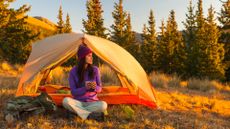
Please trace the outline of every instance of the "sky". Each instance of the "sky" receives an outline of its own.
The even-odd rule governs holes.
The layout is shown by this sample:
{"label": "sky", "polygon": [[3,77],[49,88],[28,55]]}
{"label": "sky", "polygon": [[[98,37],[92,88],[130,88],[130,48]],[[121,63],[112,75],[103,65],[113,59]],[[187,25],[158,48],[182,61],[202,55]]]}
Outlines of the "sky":
{"label": "sky", "polygon": [[[123,9],[131,14],[131,22],[133,31],[141,33],[143,28],[143,24],[147,24],[149,15],[151,9],[153,10],[156,23],[156,29],[158,32],[162,20],[167,21],[170,11],[174,9],[176,16],[176,20],[178,25],[178,29],[181,30],[184,28],[182,21],[185,21],[186,17],[185,15],[187,12],[187,8],[189,4],[189,0],[123,0]],[[30,16],[41,16],[46,18],[55,23],[59,20],[57,19],[59,7],[62,5],[63,13],[63,20],[65,20],[67,12],[70,16],[70,21],[74,32],[80,32],[84,29],[82,23],[82,19],[87,19],[86,2],[88,0],[17,0],[9,6],[16,9],[26,4],[31,6],[31,10],[27,13]],[[111,29],[111,25],[113,24],[113,20],[112,13],[114,9],[114,3],[118,3],[120,0],[101,0],[102,8],[104,12],[103,13],[104,24],[106,28]],[[208,16],[207,15],[208,8],[212,5],[216,12],[220,12],[222,4],[219,0],[203,0],[203,4],[204,16]],[[194,8],[197,9],[197,0],[192,0]]]}

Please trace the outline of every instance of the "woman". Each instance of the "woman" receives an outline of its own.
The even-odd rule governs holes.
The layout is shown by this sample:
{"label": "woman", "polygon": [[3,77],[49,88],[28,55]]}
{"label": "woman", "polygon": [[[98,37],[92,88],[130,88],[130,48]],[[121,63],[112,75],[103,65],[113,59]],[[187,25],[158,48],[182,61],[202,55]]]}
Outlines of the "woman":
{"label": "woman", "polygon": [[71,70],[69,74],[69,83],[71,91],[71,93],[73,96],[73,98],[68,97],[64,98],[63,103],[64,108],[79,115],[84,120],[88,118],[98,117],[98,114],[101,114],[101,117],[105,117],[104,116],[103,112],[105,112],[107,108],[107,103],[103,101],[99,101],[98,96],[97,98],[97,93],[101,92],[101,83],[99,69],[95,66],[92,65],[93,63],[92,51],[86,46],[81,44],[77,53],[78,58],[79,62],[77,66],[74,66]]}

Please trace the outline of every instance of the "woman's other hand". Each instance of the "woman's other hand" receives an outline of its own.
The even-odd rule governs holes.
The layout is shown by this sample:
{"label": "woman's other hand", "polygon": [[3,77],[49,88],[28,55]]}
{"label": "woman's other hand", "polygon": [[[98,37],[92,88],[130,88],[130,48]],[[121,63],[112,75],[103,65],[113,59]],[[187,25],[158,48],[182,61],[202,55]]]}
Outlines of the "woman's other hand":
{"label": "woman's other hand", "polygon": [[96,87],[96,82],[94,81],[88,81],[84,82],[87,83],[85,85],[87,90],[94,91]]}

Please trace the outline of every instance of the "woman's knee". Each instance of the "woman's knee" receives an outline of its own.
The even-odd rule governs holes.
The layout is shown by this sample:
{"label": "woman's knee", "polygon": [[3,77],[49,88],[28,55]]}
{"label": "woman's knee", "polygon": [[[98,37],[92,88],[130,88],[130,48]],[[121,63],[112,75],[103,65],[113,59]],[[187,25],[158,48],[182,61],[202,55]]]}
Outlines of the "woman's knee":
{"label": "woman's knee", "polygon": [[62,104],[63,106],[68,105],[69,105],[69,103],[71,100],[71,98],[67,97],[65,97],[62,102]]}
{"label": "woman's knee", "polygon": [[107,110],[107,103],[105,101],[101,101],[101,110],[103,111]]}

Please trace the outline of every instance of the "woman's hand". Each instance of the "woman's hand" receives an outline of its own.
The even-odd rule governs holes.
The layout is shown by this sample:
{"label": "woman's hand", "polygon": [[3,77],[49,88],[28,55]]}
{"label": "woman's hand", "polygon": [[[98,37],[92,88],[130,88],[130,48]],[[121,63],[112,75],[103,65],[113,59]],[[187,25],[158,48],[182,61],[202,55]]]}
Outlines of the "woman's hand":
{"label": "woman's hand", "polygon": [[85,82],[86,84],[85,85],[87,90],[92,91],[94,91],[96,87],[96,82],[94,81],[87,81]]}

